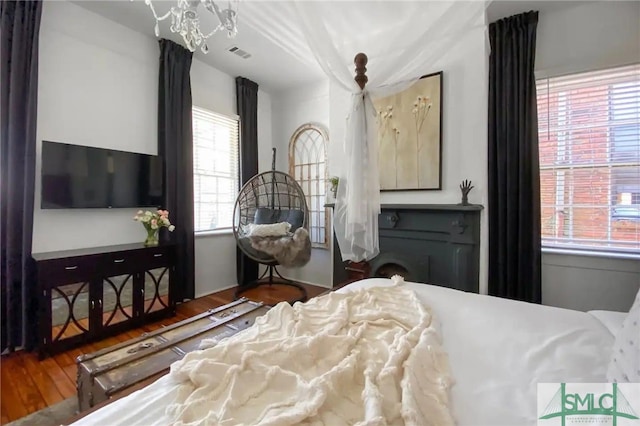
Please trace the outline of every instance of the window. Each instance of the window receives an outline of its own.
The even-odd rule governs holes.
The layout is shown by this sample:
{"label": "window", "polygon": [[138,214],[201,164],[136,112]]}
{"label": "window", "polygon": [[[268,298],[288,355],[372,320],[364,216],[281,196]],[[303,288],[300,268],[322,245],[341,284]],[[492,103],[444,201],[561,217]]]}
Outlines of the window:
{"label": "window", "polygon": [[325,206],[325,195],[327,186],[326,165],[326,144],[328,140],[326,133],[322,128],[311,124],[305,124],[295,131],[290,141],[289,154],[290,173],[302,187],[309,211],[310,237],[313,247],[328,247],[327,224],[328,216]]}
{"label": "window", "polygon": [[233,224],[233,208],[239,188],[238,161],[239,140],[238,120],[218,114],[199,108],[193,107],[193,144],[194,166],[194,215],[196,232],[225,228],[231,228]]}
{"label": "window", "polygon": [[640,249],[640,64],[611,69],[538,80],[537,85],[543,246],[549,247],[606,251],[636,251]]}

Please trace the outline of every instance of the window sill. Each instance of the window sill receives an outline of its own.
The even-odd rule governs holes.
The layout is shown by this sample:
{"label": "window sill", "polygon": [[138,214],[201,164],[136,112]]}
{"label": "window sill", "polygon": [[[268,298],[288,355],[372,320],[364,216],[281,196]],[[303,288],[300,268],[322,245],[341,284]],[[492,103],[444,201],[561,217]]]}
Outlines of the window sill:
{"label": "window sill", "polygon": [[626,259],[640,259],[640,252],[619,252],[605,251],[589,250],[573,249],[550,247],[542,247],[542,254],[556,254],[580,256],[586,256],[607,258]]}
{"label": "window sill", "polygon": [[222,228],[224,229],[220,229],[205,231],[196,231],[195,234],[195,238],[199,238],[216,236],[223,235],[233,235],[233,229],[231,228]]}

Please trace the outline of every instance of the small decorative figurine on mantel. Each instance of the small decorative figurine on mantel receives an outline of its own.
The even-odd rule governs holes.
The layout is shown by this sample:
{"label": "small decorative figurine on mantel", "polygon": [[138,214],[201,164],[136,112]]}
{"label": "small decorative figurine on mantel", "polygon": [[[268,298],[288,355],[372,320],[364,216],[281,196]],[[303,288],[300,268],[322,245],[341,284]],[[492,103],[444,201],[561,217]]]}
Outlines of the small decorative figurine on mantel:
{"label": "small decorative figurine on mantel", "polygon": [[475,187],[473,186],[472,185],[472,181],[467,180],[463,180],[461,184],[460,185],[460,189],[462,193],[462,199],[460,204],[458,205],[467,206],[471,204],[468,201],[468,193]]}

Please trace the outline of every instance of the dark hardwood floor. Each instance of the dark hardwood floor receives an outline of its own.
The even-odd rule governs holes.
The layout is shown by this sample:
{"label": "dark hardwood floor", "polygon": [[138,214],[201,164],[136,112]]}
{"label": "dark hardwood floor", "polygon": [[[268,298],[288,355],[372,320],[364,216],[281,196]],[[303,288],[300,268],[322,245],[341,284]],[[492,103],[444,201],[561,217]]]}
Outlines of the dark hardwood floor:
{"label": "dark hardwood floor", "polygon": [[[97,342],[90,343],[43,360],[39,361],[36,354],[21,351],[0,357],[0,421],[2,425],[64,400],[76,394],[76,357],[84,353],[90,353],[139,336],[139,335],[185,319],[205,311],[231,302],[234,297],[235,287],[181,304],[177,307],[177,315]],[[244,292],[242,296],[271,305],[284,300],[295,300],[299,294],[296,288],[278,285],[271,286],[263,286]],[[310,299],[329,290],[325,288],[303,284]]]}

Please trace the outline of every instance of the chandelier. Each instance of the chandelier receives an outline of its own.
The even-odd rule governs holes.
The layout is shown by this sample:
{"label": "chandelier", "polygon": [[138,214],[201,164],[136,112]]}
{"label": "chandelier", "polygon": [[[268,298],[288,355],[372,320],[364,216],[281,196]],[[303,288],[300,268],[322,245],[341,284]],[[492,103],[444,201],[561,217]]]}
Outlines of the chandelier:
{"label": "chandelier", "polygon": [[[183,38],[187,48],[193,53],[199,46],[204,54],[208,53],[207,39],[217,32],[225,29],[229,38],[233,38],[237,33],[237,6],[238,0],[233,1],[236,6],[234,11],[231,0],[228,4],[228,8],[222,9],[212,0],[177,0],[177,5],[172,7],[166,14],[159,16],[157,13],[151,0],[145,0],[145,4],[149,6],[156,21],[154,30],[157,38],[160,34],[159,22],[171,18],[171,24],[170,28],[171,32],[180,34]],[[200,28],[200,20],[197,11],[197,7],[201,4],[218,18],[219,22],[218,26],[208,33],[203,33]]]}

